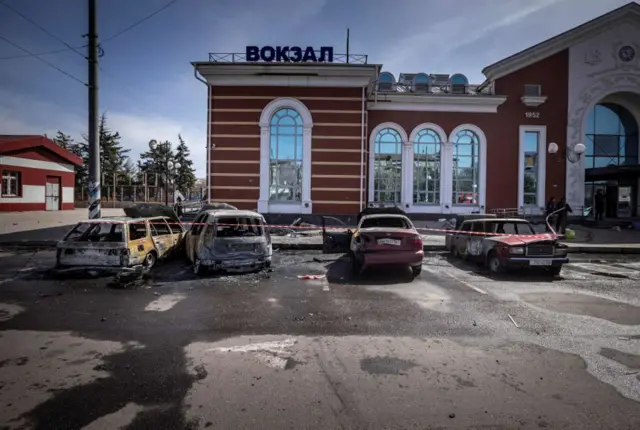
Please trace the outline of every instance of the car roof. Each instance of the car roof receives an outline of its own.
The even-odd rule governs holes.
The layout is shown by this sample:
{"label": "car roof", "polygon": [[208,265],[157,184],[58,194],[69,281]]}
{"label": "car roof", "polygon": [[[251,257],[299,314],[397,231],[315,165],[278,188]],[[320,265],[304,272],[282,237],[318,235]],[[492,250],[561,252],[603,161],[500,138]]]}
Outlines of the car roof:
{"label": "car roof", "polygon": [[257,212],[246,210],[235,210],[224,209],[220,210],[208,210],[203,212],[215,216],[216,218],[221,217],[253,217],[264,218],[261,214]]}
{"label": "car roof", "polygon": [[510,222],[525,223],[529,224],[529,221],[519,218],[476,218],[478,219],[473,219],[465,220],[464,223],[481,222]]}
{"label": "car roof", "polygon": [[168,218],[163,216],[158,216],[142,218],[133,218],[125,216],[111,216],[109,217],[102,217],[98,219],[90,219],[79,221],[78,224],[83,223],[107,223],[110,221],[116,221],[122,223],[129,223],[138,222],[146,220],[164,218]]}
{"label": "car roof", "polygon": [[408,219],[408,217],[404,215],[400,214],[373,214],[369,215],[365,215],[361,218],[363,219],[384,218],[397,218]]}

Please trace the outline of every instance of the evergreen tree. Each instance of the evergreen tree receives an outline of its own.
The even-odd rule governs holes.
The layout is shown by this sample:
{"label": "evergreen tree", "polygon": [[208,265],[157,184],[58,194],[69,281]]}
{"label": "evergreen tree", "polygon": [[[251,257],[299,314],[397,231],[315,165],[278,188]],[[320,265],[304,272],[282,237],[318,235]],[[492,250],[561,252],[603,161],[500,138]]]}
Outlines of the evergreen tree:
{"label": "evergreen tree", "polygon": [[147,173],[147,178],[149,185],[155,184],[155,178],[157,173],[158,186],[164,187],[167,161],[175,162],[175,155],[172,149],[171,142],[166,141],[164,142],[158,142],[156,148],[152,150],[151,148],[147,151],[140,154],[140,160],[138,163],[138,167],[141,173]]}
{"label": "evergreen tree", "polygon": [[[120,174],[123,170],[124,164],[127,158],[126,155],[131,149],[124,149],[120,143],[121,137],[118,132],[112,132],[107,126],[107,117],[105,112],[100,116],[99,131],[100,159],[101,172],[106,182],[110,180],[105,178],[112,178],[114,174]],[[88,143],[88,139],[85,136],[85,139]]]}
{"label": "evergreen tree", "polygon": [[69,150],[73,143],[74,142],[70,135],[65,134],[60,131],[58,131],[55,137],[52,139],[54,143],[63,148]]}
{"label": "evergreen tree", "polygon": [[55,137],[52,139],[56,144],[69,151],[83,160],[83,165],[75,167],[75,183],[76,187],[88,186],[88,168],[89,162],[88,145],[83,142],[76,142],[70,136],[58,131]]}
{"label": "evergreen tree", "polygon": [[176,184],[177,189],[187,196],[187,194],[189,189],[193,188],[196,181],[195,170],[193,167],[193,162],[190,158],[190,151],[187,145],[181,136],[182,135],[178,135],[179,142],[180,142],[176,149],[175,162],[179,163],[181,166],[177,173]]}
{"label": "evergreen tree", "polygon": [[132,184],[136,182],[138,172],[138,168],[130,157],[125,157],[122,166],[121,177],[127,184],[131,183]]}

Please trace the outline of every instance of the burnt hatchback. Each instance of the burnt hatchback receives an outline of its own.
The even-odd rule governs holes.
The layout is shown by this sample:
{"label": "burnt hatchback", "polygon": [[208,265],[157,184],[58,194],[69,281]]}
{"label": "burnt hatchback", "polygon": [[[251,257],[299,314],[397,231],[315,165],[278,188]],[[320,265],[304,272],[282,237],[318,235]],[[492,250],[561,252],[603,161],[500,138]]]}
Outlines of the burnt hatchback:
{"label": "burnt hatchback", "polygon": [[239,210],[223,209],[219,210],[205,210],[198,215],[187,234],[185,242],[187,257],[193,264],[194,273],[200,275],[207,271],[220,271],[241,272],[262,269],[271,265],[272,251],[271,238],[265,224],[264,216],[256,212]]}

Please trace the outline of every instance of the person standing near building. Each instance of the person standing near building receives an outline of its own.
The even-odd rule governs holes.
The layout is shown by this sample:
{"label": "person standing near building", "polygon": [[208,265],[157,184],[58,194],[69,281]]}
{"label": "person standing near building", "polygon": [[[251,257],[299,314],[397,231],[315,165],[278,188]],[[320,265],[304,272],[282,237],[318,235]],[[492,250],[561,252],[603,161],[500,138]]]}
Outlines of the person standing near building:
{"label": "person standing near building", "polygon": [[556,215],[556,233],[560,234],[564,234],[566,230],[567,221],[569,213],[572,213],[572,210],[570,206],[566,201],[565,197],[562,197],[556,207],[556,210],[559,211]]}
{"label": "person standing near building", "polygon": [[595,221],[599,221],[603,220],[603,216],[605,207],[605,197],[602,191],[602,189],[598,189],[595,196]]}
{"label": "person standing near building", "polygon": [[548,201],[545,208],[545,216],[549,218],[547,219],[549,220],[545,219],[545,227],[546,231],[549,231],[550,227],[554,222],[556,217],[555,215],[551,215],[556,209],[556,202],[555,197],[552,196]]}

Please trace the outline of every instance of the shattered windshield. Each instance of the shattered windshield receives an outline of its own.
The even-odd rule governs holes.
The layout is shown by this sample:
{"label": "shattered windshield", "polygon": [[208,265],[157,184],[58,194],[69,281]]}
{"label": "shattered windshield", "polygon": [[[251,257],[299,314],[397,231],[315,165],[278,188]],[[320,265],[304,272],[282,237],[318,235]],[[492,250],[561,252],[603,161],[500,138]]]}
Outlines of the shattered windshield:
{"label": "shattered windshield", "polygon": [[252,217],[222,217],[217,219],[216,223],[217,225],[216,236],[220,238],[233,237],[253,237],[262,236],[263,232],[262,223],[260,218]]}
{"label": "shattered windshield", "polygon": [[400,217],[373,217],[371,218],[365,218],[362,222],[360,228],[396,228],[407,229],[411,227],[407,219]]}
{"label": "shattered windshield", "polygon": [[124,242],[123,231],[123,223],[113,223],[101,222],[99,223],[78,223],[68,235],[65,240],[69,241],[84,242],[82,241],[93,242]]}

